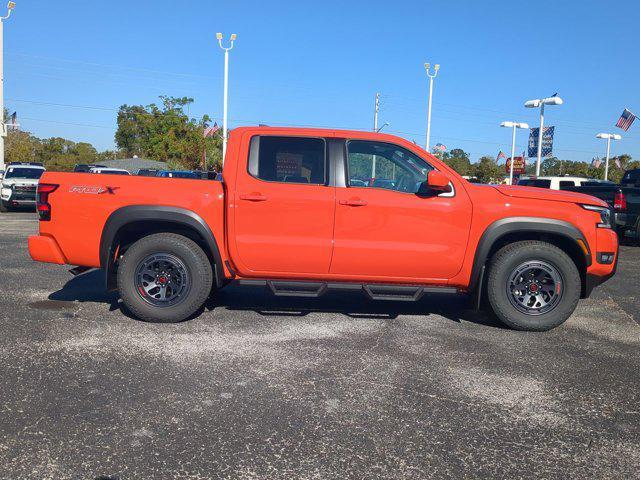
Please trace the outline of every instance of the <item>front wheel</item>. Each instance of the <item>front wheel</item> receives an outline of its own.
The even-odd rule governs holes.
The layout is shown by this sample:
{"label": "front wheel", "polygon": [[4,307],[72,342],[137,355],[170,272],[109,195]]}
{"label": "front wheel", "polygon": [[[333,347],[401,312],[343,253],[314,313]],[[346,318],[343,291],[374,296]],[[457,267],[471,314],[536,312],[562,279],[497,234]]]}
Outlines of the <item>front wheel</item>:
{"label": "front wheel", "polygon": [[507,325],[517,330],[544,331],[557,327],[569,318],[576,308],[581,293],[581,279],[576,265],[567,254],[554,245],[540,241],[521,241],[503,247],[491,258],[487,286],[487,293],[490,305],[498,318]]}
{"label": "front wheel", "polygon": [[6,212],[4,213],[11,211],[11,208],[8,203],[5,202],[0,200],[0,212]]}
{"label": "front wheel", "polygon": [[166,323],[172,323],[184,320],[201,308],[211,292],[213,277],[211,264],[207,256],[197,243],[183,236],[171,233],[160,233],[147,236],[137,241],[126,251],[119,265],[117,279],[118,289],[125,305],[135,316],[143,320]]}

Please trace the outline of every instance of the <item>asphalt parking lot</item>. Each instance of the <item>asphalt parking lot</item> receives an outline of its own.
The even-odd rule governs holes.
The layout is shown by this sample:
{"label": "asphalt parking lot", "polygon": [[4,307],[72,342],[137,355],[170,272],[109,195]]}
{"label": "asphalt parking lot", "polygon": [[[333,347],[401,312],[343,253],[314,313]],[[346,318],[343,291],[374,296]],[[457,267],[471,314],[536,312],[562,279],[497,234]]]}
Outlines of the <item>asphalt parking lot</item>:
{"label": "asphalt parking lot", "polygon": [[153,325],[134,320],[121,312],[117,297],[103,292],[99,271],[72,278],[65,267],[33,263],[28,256],[25,238],[38,228],[33,213],[0,214],[0,478],[21,479],[266,478],[539,478],[638,478],[640,462],[640,247],[624,246],[617,276],[582,303],[566,325],[544,334],[514,332],[501,327],[488,316],[467,310],[466,298],[431,297],[416,304],[370,302],[355,294],[332,294],[319,299],[275,299],[259,289],[231,288],[221,291],[198,318],[176,325]]}

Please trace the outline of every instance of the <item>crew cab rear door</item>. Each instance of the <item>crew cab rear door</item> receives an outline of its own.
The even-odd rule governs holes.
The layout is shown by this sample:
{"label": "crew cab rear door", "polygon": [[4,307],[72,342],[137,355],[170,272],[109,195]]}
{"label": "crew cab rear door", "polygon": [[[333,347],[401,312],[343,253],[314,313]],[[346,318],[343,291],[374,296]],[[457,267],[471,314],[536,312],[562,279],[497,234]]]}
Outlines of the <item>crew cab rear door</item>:
{"label": "crew cab rear door", "polygon": [[250,138],[247,157],[238,159],[234,200],[232,233],[229,239],[231,249],[238,267],[244,275],[272,276],[298,274],[328,274],[331,257],[335,206],[335,187],[328,185],[327,144],[325,138],[266,135],[256,135]]}
{"label": "crew cab rear door", "polygon": [[346,186],[336,188],[336,214],[333,257],[330,272],[335,275],[376,279],[382,281],[445,281],[458,273],[463,265],[471,222],[472,206],[468,195],[457,179],[452,179],[453,192],[445,194],[419,192],[420,186],[433,166],[409,149],[394,144],[368,140],[347,140],[346,145]]}

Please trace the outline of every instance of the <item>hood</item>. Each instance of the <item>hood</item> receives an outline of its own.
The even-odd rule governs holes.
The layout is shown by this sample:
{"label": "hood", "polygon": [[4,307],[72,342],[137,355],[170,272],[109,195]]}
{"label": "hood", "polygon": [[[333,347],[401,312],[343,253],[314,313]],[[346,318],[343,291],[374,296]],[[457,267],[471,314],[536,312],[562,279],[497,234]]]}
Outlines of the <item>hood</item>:
{"label": "hood", "polygon": [[30,179],[15,177],[11,177],[13,178],[8,178],[2,179],[2,185],[7,187],[8,186],[16,185],[17,186],[28,186],[37,185],[40,179]]}
{"label": "hood", "polygon": [[535,187],[515,186],[496,186],[495,189],[502,194],[509,197],[539,200],[555,201],[568,203],[594,205],[597,206],[608,207],[608,204],[602,200],[593,196],[574,192],[553,190]]}

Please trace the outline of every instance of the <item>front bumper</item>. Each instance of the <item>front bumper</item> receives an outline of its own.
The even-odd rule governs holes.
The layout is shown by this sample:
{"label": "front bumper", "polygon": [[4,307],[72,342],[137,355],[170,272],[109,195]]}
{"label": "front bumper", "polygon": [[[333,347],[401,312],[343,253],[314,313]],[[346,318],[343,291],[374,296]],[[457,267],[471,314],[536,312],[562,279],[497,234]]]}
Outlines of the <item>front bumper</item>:
{"label": "front bumper", "polygon": [[[583,298],[589,297],[594,288],[608,280],[615,275],[617,268],[619,257],[619,245],[617,233],[610,229],[597,229],[596,234],[596,251],[593,252],[594,256],[592,264],[588,267],[585,278]],[[610,263],[599,263],[599,253],[609,253],[614,253],[614,260]]]}
{"label": "front bumper", "polygon": [[0,197],[5,204],[16,206],[36,206],[36,186],[30,187],[18,186],[10,188],[3,187]]}

